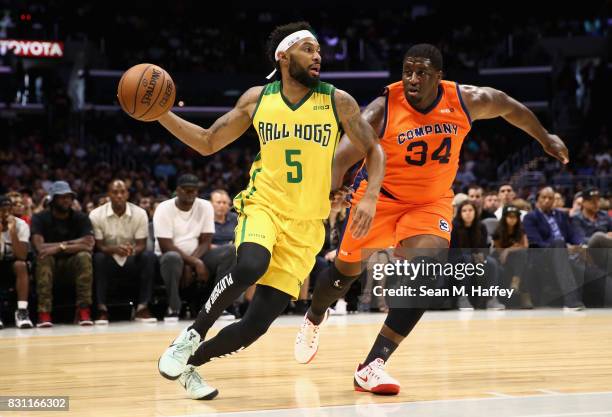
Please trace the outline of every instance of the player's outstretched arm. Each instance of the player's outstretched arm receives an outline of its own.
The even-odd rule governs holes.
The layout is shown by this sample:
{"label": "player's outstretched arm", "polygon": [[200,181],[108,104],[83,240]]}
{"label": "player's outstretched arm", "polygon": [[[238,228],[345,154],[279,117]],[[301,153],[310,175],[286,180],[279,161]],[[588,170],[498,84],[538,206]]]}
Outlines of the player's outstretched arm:
{"label": "player's outstretched arm", "polygon": [[161,124],[177,138],[198,152],[203,155],[210,155],[220,150],[240,137],[249,127],[252,121],[252,116],[258,99],[263,87],[259,86],[250,88],[241,96],[233,109],[219,118],[207,129],[187,121],[173,113],[169,112],[158,119]]}
{"label": "player's outstretched arm", "polygon": [[463,85],[460,88],[462,96],[472,120],[487,119],[498,117],[502,117],[511,124],[521,129],[536,139],[547,153],[565,164],[569,162],[568,150],[563,141],[556,135],[550,133],[545,129],[531,110],[521,103],[501,91],[488,87],[479,87]]}
{"label": "player's outstretched arm", "polygon": [[361,153],[366,155],[366,165],[368,172],[368,185],[364,196],[355,209],[353,216],[352,233],[355,238],[366,236],[375,213],[376,204],[384,175],[385,155],[374,130],[367,120],[362,117],[360,109],[356,101],[347,93],[341,90],[335,90],[335,101],[339,119],[349,139]]}

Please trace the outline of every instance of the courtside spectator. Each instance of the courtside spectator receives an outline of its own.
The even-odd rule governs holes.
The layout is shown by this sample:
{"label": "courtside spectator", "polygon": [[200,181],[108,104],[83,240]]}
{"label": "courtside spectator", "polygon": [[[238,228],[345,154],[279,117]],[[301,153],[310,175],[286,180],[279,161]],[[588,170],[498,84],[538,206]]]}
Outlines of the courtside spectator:
{"label": "courtside spectator", "polygon": [[499,209],[506,205],[511,203],[515,199],[516,195],[513,188],[511,184],[506,183],[499,186],[498,191],[498,196],[500,205]]}
{"label": "courtside spectator", "polygon": [[581,232],[584,239],[584,244],[588,244],[591,247],[603,247],[612,248],[612,220],[606,211],[600,210],[600,193],[598,189],[593,187],[589,187],[582,192],[582,207],[580,212],[572,218],[572,222]]}
{"label": "courtside spectator", "polygon": [[12,205],[12,214],[16,217],[24,221],[28,224],[28,228],[31,224],[31,216],[26,213],[26,207],[24,203],[24,199],[21,193],[14,191],[6,194],[11,199]]}
{"label": "courtside spectator", "polygon": [[453,216],[454,218],[457,214],[457,208],[464,202],[469,200],[469,198],[466,194],[462,193],[457,193],[453,198],[452,204],[453,212]]}
{"label": "courtside spectator", "polygon": [[210,273],[206,267],[202,258],[209,250],[215,229],[214,222],[214,210],[211,203],[197,197],[199,189],[199,179],[190,173],[180,176],[177,182],[176,197],[161,203],[156,209],[153,217],[155,236],[157,241],[155,252],[160,257],[160,265],[161,275],[166,287],[169,305],[164,321],[177,321],[182,303],[179,292],[180,288],[190,286],[194,278],[202,283],[208,281]]}
{"label": "courtside spectator", "polygon": [[[29,276],[26,262],[28,251],[28,244],[30,236],[30,229],[26,222],[12,214],[12,203],[10,198],[6,196],[0,196],[0,276],[2,280],[15,278],[15,283],[17,295],[17,308],[15,312],[15,323],[18,328],[29,328],[33,327],[28,312]],[[0,329],[3,328],[0,309]]]}
{"label": "courtside spectator", "polygon": [[477,209],[477,214],[480,219],[483,220],[487,218],[495,218],[494,214],[484,210],[484,205],[483,188],[478,185],[471,185],[468,189],[468,197],[471,202],[473,202]]}
{"label": "courtside spectator", "polygon": [[[477,216],[477,209],[473,202],[466,200],[458,206],[454,220],[451,235],[449,260],[454,263],[475,264],[473,263],[484,264],[486,286],[499,286],[500,276],[498,262],[492,257],[488,255],[487,230]],[[505,305],[500,302],[497,297],[490,297],[486,303],[486,309],[499,310],[505,309]],[[467,295],[458,297],[457,306],[460,310],[473,310],[473,307]],[[467,289],[466,294],[471,294],[472,286],[478,285],[471,276],[460,281]]]}
{"label": "courtside spectator", "polygon": [[573,200],[572,207],[568,213],[570,217],[573,217],[577,215],[581,212],[583,203],[583,196],[581,191],[575,194]]}
{"label": "courtside spectator", "polygon": [[37,262],[35,275],[36,279],[38,302],[38,327],[52,327],[51,313],[53,305],[53,290],[54,280],[69,278],[74,281],[76,289],[76,303],[77,307],[75,321],[81,325],[92,325],[90,307],[92,303],[92,287],[93,275],[91,254],[95,244],[91,222],[85,213],[72,211],[72,207],[75,196],[68,183],[61,181],[56,181],[49,187],[50,207],[32,217],[32,241],[37,254]]}
{"label": "courtside spectator", "polygon": [[231,211],[231,200],[226,190],[218,189],[211,192],[210,197],[214,211],[215,225],[215,232],[212,241],[212,248],[222,245],[234,244],[234,231],[237,225],[237,214]]}
{"label": "courtside spectator", "polygon": [[149,196],[143,196],[139,198],[138,206],[141,208],[146,211],[149,220],[152,220],[153,210],[153,198]]}
{"label": "courtside spectator", "polygon": [[[499,220],[501,219],[503,207],[507,205],[512,204],[516,197],[516,194],[511,184],[505,183],[500,186],[498,190],[499,206],[495,212],[495,217]],[[521,209],[521,218],[523,219],[527,211]]]}
{"label": "courtside spectator", "polygon": [[494,245],[496,250],[495,254],[501,265],[502,280],[505,282],[510,282],[510,288],[515,290],[515,293],[519,295],[520,303],[521,308],[532,309],[533,305],[530,292],[527,281],[527,273],[529,270],[527,246],[529,246],[527,236],[524,231],[521,221],[519,208],[513,205],[506,205],[502,212],[502,217],[498,226],[492,237]]}
{"label": "courtside spectator", "polygon": [[495,211],[500,207],[500,203],[498,193],[494,191],[490,191],[484,194],[483,203],[483,212],[487,212],[487,218],[495,218]]}
{"label": "courtside spectator", "polygon": [[550,187],[544,187],[537,193],[536,209],[524,216],[524,228],[531,248],[552,249],[546,252],[537,251],[539,269],[545,263],[553,272],[552,276],[556,279],[562,293],[565,308],[573,310],[581,310],[585,308],[581,298],[580,289],[582,283],[579,276],[575,276],[570,262],[577,262],[575,257],[570,260],[569,253],[576,254],[583,239],[579,230],[572,225],[567,214],[557,209],[553,209],[554,197],[554,190]]}
{"label": "courtside spectator", "polygon": [[604,302],[606,306],[612,305],[612,278],[610,275],[612,272],[612,219],[605,210],[600,210],[600,193],[597,188],[591,187],[584,190],[582,194],[583,201],[580,213],[573,217],[572,221],[575,227],[579,229],[584,239],[583,244],[587,245],[589,254],[596,266],[602,271],[607,272],[600,283],[598,290],[599,296],[604,296]]}
{"label": "courtside spectator", "polygon": [[128,201],[129,193],[124,182],[120,180],[115,180],[110,183],[108,191],[109,202],[93,210],[90,214],[90,219],[93,227],[97,251],[94,255],[94,277],[98,310],[95,324],[109,324],[109,315],[107,305],[108,290],[109,284],[131,293],[138,292],[138,302],[135,315],[135,320],[143,322],[157,322],[149,311],[148,306],[152,293],[155,274],[156,261],[154,253],[146,250],[146,243],[148,235],[148,217],[145,210]]}
{"label": "courtside spectator", "polygon": [[563,211],[568,211],[565,207],[565,199],[561,193],[555,191],[554,198],[553,208],[562,210]]}
{"label": "courtside spectator", "polygon": [[22,188],[20,192],[22,198],[22,202],[24,206],[24,217],[29,218],[30,222],[28,223],[31,227],[31,218],[33,214],[34,204],[32,194],[33,194],[31,190],[27,188]]}

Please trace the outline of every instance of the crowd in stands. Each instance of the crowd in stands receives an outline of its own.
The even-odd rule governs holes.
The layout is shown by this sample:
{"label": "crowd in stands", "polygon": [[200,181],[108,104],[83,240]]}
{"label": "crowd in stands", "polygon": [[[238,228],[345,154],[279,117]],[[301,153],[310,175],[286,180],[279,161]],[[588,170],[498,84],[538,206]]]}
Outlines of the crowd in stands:
{"label": "crowd in stands", "polygon": [[[599,189],[589,186],[574,196],[574,203],[571,209],[564,206],[562,197],[549,186],[541,187],[533,197],[533,203],[517,198],[511,184],[502,184],[496,193],[482,193],[482,188],[478,186],[470,187],[468,194],[456,194],[454,204],[456,208],[450,248],[467,249],[467,255],[474,261],[486,261],[488,282],[516,289],[516,304],[523,308],[533,308],[532,296],[535,291],[540,305],[559,299],[564,307],[575,310],[583,309],[585,296],[589,305],[611,305],[612,259],[609,255],[612,247],[612,222],[610,200],[602,198]],[[486,300],[486,307],[490,309],[505,309],[496,297]],[[457,303],[460,310],[474,309],[467,297],[460,297]],[[547,282],[546,277],[553,278],[555,282]]]}
{"label": "crowd in stands", "polygon": [[[108,304],[134,300],[134,319],[143,322],[156,322],[149,308],[156,282],[163,283],[166,293],[167,305],[164,321],[176,321],[188,298],[199,298],[200,305],[212,283],[231,267],[236,258],[232,232],[237,222],[236,214],[230,212],[230,198],[225,190],[215,190],[211,195],[212,203],[198,197],[202,183],[195,175],[185,174],[178,178],[175,197],[153,203],[144,196],[137,205],[129,201],[130,194],[125,181],[118,179],[108,182],[106,197],[99,200],[97,207],[90,209],[78,204],[77,194],[66,181],[54,181],[49,188],[47,207],[24,206],[22,193],[12,192],[0,198],[0,264],[2,268],[2,285],[17,288],[16,326],[20,328],[33,327],[27,306],[32,294],[29,288],[32,274],[36,296],[37,327],[51,327],[53,323],[54,285],[70,283],[75,289],[75,322],[81,325],[108,324],[110,319]],[[14,283],[4,277],[15,277]],[[95,304],[95,317],[91,312]]]}
{"label": "crowd in stands", "polygon": [[[406,40],[428,40],[441,45],[450,67],[482,67],[536,65],[548,62],[550,58],[539,43],[542,37],[604,36],[608,27],[596,4],[589,8],[584,4],[579,13],[573,8],[558,7],[543,15],[521,13],[519,8],[501,5],[480,5],[479,13],[458,15],[465,11],[461,5],[394,4],[357,7],[351,3],[338,4],[336,10],[315,5],[275,8],[254,5],[234,8],[228,13],[211,13],[192,0],[180,0],[165,5],[162,13],[145,2],[134,2],[119,8],[96,2],[82,2],[72,8],[59,1],[32,1],[22,8],[6,8],[0,26],[0,31],[10,38],[29,39],[54,39],[64,41],[90,40],[102,54],[98,67],[122,68],[141,62],[161,62],[171,71],[183,69],[226,73],[267,69],[269,65],[264,58],[266,37],[277,23],[308,19],[331,51],[327,69],[387,69],[390,60],[404,53]],[[24,14],[30,15],[30,19],[19,18]],[[231,2],[220,7],[232,7]],[[63,16],[58,21],[51,16]]]}
{"label": "crowd in stands", "polygon": [[[236,213],[231,212],[231,200],[226,190],[218,189],[210,193],[210,200],[200,198],[203,182],[194,174],[182,174],[172,194],[163,200],[143,196],[133,199],[134,185],[125,180],[115,179],[108,181],[105,195],[93,204],[79,204],[78,195],[67,181],[55,181],[49,185],[43,206],[35,206],[27,193],[12,191],[0,197],[0,264],[3,288],[12,287],[15,292],[15,323],[18,328],[33,327],[28,301],[36,300],[36,326],[49,327],[53,325],[54,285],[74,286],[75,323],[82,325],[109,324],[109,305],[130,301],[134,303],[133,319],[143,322],[158,321],[150,309],[155,286],[163,289],[165,301],[162,320],[172,322],[196,312],[210,293],[212,286],[236,260],[233,231],[237,223]],[[563,206],[561,198],[548,186],[540,188],[530,202],[517,198],[511,184],[503,184],[496,190],[486,191],[478,185],[470,186],[467,194],[457,193],[453,202],[454,214],[449,261],[484,263],[487,284],[514,289],[515,296],[508,301],[493,297],[460,296],[449,299],[446,308],[473,310],[474,306],[497,310],[513,307],[530,308],[536,306],[561,305],[570,310],[612,305],[612,221],[610,203],[597,188],[589,187],[576,194],[571,208]],[[297,315],[305,312],[316,277],[327,272],[337,253],[346,213],[335,207],[326,221],[326,239],[298,300],[290,307]],[[385,311],[385,302],[372,296],[367,272],[336,312],[364,310]],[[232,318],[243,313],[254,291],[251,287],[223,316]],[[377,254],[373,258],[379,262],[391,261]],[[461,285],[469,287],[477,284],[466,279]],[[13,300],[0,297],[0,307]]]}
{"label": "crowd in stands", "polygon": [[189,148],[177,141],[168,139],[167,135],[152,136],[134,133],[103,134],[99,128],[93,128],[88,137],[80,141],[73,138],[56,140],[48,135],[32,132],[25,134],[14,128],[9,128],[9,136],[5,137],[0,152],[0,193],[11,191],[21,191],[26,205],[32,204],[41,208],[46,202],[45,198],[54,179],[62,179],[69,182],[72,188],[79,196],[78,203],[85,209],[97,206],[100,199],[106,198],[108,182],[113,178],[124,178],[130,191],[133,202],[145,197],[155,201],[165,199],[173,193],[178,173],[189,171],[201,179],[202,193],[207,195],[215,189],[225,189],[233,197],[242,187],[256,152],[249,146],[230,149],[205,159]]}
{"label": "crowd in stands", "polygon": [[[162,132],[151,129],[136,130],[127,128],[113,131],[116,126],[121,124],[117,118],[107,118],[87,128],[85,137],[78,139],[70,136],[59,138],[28,129],[27,125],[7,126],[8,134],[0,151],[0,192],[23,191],[26,204],[42,205],[54,178],[66,180],[79,195],[79,202],[84,208],[94,206],[106,195],[108,182],[115,177],[124,178],[135,202],[143,196],[152,200],[164,199],[172,194],[179,173],[190,172],[202,180],[202,194],[207,195],[215,189],[224,189],[233,197],[243,188],[252,162],[256,154],[257,137],[250,129],[237,145],[207,158],[201,158],[196,152]],[[529,181],[522,183],[519,178],[516,191],[521,199],[533,199],[533,192],[547,184],[555,186],[564,200],[571,204],[575,192],[589,185],[598,185],[604,192],[612,187],[612,175],[609,168],[612,163],[612,146],[607,129],[603,126],[593,139],[585,140],[572,155],[570,166],[564,166],[550,158],[542,158],[524,174]],[[511,152],[530,142],[515,139],[475,125],[474,131],[467,137],[462,149],[460,168],[453,187],[456,192],[466,192],[470,184],[475,183],[496,190],[502,178],[498,178],[497,167]]]}

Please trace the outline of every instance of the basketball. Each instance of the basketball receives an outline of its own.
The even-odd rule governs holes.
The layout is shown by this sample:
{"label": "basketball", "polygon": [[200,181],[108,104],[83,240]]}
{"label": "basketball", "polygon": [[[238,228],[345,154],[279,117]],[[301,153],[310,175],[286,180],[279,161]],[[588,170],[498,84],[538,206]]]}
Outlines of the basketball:
{"label": "basketball", "polygon": [[119,82],[117,96],[122,109],[129,115],[134,118],[141,121],[153,121],[171,109],[174,103],[176,94],[174,83],[169,74],[162,68],[153,64],[143,63],[134,66],[128,69],[122,76]]}

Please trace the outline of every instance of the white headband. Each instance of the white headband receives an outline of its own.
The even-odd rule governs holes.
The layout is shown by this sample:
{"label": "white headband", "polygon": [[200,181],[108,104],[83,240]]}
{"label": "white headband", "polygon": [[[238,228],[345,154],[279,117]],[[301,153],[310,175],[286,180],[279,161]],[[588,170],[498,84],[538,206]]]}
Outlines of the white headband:
{"label": "white headband", "polygon": [[[289,35],[284,38],[279,44],[275,51],[275,61],[279,61],[279,54],[288,50],[292,46],[296,43],[306,38],[317,38],[308,30],[300,30]],[[265,78],[271,79],[276,72],[276,68]]]}

